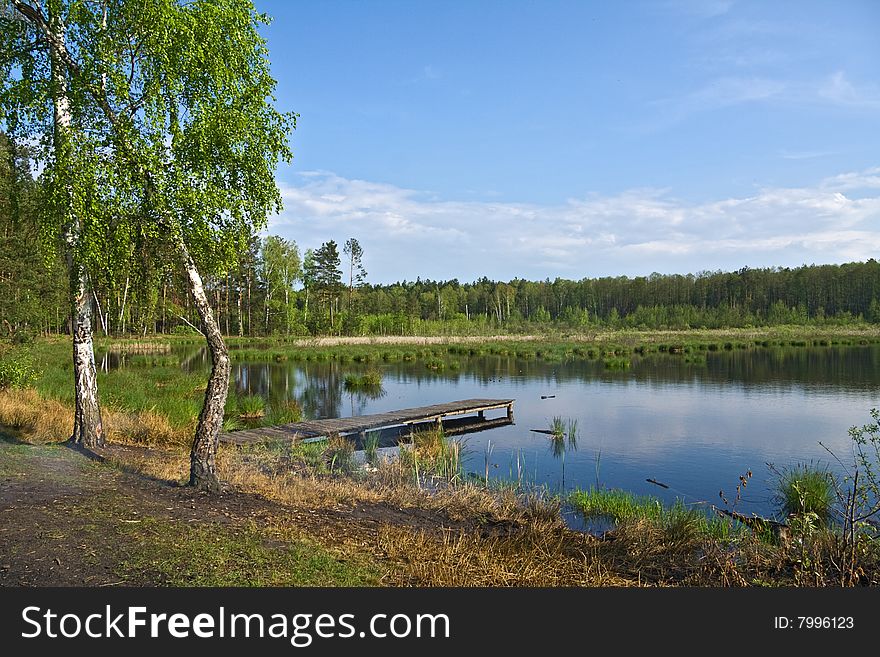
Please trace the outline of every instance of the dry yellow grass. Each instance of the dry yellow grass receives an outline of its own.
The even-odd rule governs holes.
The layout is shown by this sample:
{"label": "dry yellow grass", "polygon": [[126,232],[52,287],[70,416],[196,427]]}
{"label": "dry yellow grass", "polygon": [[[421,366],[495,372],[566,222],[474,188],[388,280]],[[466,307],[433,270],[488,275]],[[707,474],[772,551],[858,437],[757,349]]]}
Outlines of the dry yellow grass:
{"label": "dry yellow grass", "polygon": [[629,586],[637,583],[613,573],[603,563],[596,539],[566,530],[560,523],[535,521],[508,533],[488,534],[470,531],[448,531],[439,537],[423,531],[417,532],[398,527],[386,526],[380,530],[378,545],[381,551],[392,561],[402,565],[396,574],[400,579],[393,583],[401,585],[482,587],[515,586],[541,587],[552,586]]}
{"label": "dry yellow grass", "polygon": [[42,399],[34,390],[7,389],[0,392],[0,424],[17,429],[30,441],[37,443],[53,442],[66,439],[72,429],[72,410],[58,401]]}
{"label": "dry yellow grass", "polygon": [[[7,389],[0,392],[0,424],[17,429],[28,442],[38,443],[59,442],[67,439],[71,432],[73,421],[73,409],[57,400],[45,399],[32,389]],[[165,417],[151,411],[122,411],[105,406],[101,411],[108,441],[125,444],[150,445],[183,445],[190,441],[189,431],[173,428]]]}

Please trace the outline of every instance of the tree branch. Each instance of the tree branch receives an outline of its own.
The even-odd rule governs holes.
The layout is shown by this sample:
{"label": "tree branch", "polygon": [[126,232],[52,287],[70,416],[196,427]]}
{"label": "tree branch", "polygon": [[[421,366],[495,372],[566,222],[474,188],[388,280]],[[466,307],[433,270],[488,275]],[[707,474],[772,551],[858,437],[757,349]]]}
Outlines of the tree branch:
{"label": "tree branch", "polygon": [[202,330],[195,326],[184,317],[180,315],[177,315],[179,319],[183,321],[188,325],[199,333],[205,336],[205,334]]}

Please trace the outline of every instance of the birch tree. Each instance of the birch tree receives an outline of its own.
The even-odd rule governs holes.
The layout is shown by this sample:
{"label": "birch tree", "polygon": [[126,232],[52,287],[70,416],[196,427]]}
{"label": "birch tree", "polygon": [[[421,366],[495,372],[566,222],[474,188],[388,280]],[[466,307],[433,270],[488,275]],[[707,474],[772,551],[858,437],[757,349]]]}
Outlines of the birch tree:
{"label": "birch tree", "polygon": [[296,243],[277,236],[270,235],[264,240],[262,253],[263,267],[262,267],[265,289],[265,322],[266,334],[270,333],[270,325],[269,310],[275,293],[280,291],[284,296],[285,328],[286,334],[290,335],[293,308],[291,307],[290,298],[294,283],[300,279],[302,275],[299,251]]}
{"label": "birch tree", "polygon": [[[0,13],[0,33],[3,43],[0,58],[0,118],[13,138],[36,144],[41,163],[44,167],[43,234],[50,251],[60,244],[68,269],[73,361],[75,411],[71,442],[90,448],[104,446],[104,433],[99,402],[93,342],[90,287],[86,262],[98,249],[95,230],[111,205],[101,191],[106,185],[97,183],[103,168],[99,146],[91,135],[90,103],[70,88],[70,76],[64,61],[70,57],[67,33],[68,4],[60,0],[46,0],[45,11],[37,5],[6,0]],[[34,29],[34,20],[39,19],[40,29]]]}
{"label": "birch tree", "polygon": [[227,271],[246,247],[251,233],[265,224],[268,215],[280,210],[281,199],[273,174],[279,159],[289,160],[288,132],[295,127],[295,115],[278,113],[271,98],[275,83],[269,73],[268,52],[257,28],[269,19],[257,13],[249,0],[107,0],[102,3],[68,3],[77,22],[75,51],[65,50],[39,5],[16,1],[12,5],[63,64],[75,93],[89,98],[118,174],[117,188],[138,204],[143,238],[155,244],[171,244],[182,266],[213,363],[191,450],[190,485],[207,490],[218,490],[215,456],[230,376],[229,354],[203,285],[202,272],[219,273]]}

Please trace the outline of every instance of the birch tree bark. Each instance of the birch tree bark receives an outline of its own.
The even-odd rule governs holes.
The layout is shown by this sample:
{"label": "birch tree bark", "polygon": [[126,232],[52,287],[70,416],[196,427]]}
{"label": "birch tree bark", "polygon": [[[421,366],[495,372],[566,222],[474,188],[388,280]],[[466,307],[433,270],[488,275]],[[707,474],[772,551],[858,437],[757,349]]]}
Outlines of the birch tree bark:
{"label": "birch tree bark", "polygon": [[[66,250],[66,260],[70,283],[75,403],[74,426],[69,441],[88,448],[100,447],[105,444],[104,434],[98,395],[96,369],[94,355],[90,291],[87,273],[77,253],[81,232],[81,224],[73,206],[73,186],[68,182],[65,189],[66,213],[64,239]],[[71,130],[72,118],[65,65],[62,60],[65,44],[65,25],[56,11],[49,16],[49,29],[57,47],[49,49],[52,81],[53,85],[54,135],[57,165],[61,176],[70,175],[71,159]]]}
{"label": "birch tree bark", "polygon": [[211,369],[191,451],[190,485],[198,489],[217,492],[220,488],[216,473],[215,461],[219,431],[222,427],[224,410],[228,391],[230,372],[230,364],[228,350],[204,289],[203,282],[195,263],[183,239],[178,239],[178,247],[183,267],[186,273],[193,301],[200,319],[211,357]]}

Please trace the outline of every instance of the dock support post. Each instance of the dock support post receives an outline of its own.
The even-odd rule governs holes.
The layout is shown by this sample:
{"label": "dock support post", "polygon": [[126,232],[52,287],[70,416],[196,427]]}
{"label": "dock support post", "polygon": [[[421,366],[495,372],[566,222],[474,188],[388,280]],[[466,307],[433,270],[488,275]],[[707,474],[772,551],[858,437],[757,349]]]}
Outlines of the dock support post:
{"label": "dock support post", "polygon": [[513,405],[512,403],[507,405],[507,418],[512,424],[514,420],[513,409]]}
{"label": "dock support post", "polygon": [[484,410],[480,410],[478,413],[478,416],[481,421],[485,420],[485,412]]}

